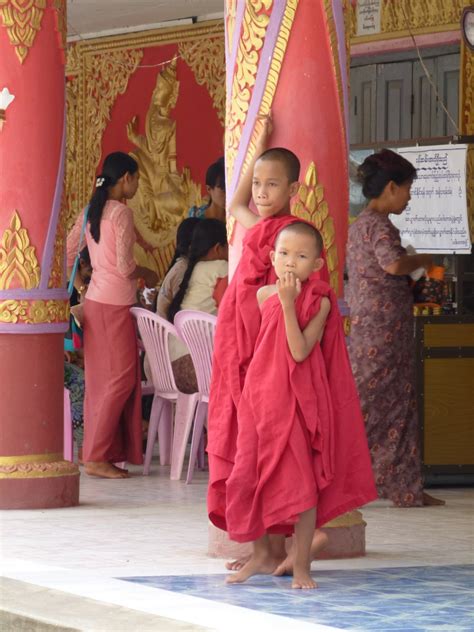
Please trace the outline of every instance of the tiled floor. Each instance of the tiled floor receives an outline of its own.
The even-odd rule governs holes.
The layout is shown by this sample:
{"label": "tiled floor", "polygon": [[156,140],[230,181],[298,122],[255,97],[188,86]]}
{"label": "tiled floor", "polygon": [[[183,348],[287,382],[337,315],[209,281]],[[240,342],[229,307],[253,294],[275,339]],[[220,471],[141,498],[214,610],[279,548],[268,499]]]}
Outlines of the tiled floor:
{"label": "tiled floor", "polygon": [[[446,507],[414,509],[394,509],[380,500],[362,510],[367,526],[367,557],[359,559],[317,562],[312,566],[320,589],[309,594],[292,591],[286,578],[257,577],[242,587],[224,585],[223,561],[209,559],[206,554],[208,528],[205,510],[206,475],[197,474],[192,485],[169,481],[168,469],[155,466],[151,477],[136,476],[116,482],[81,477],[81,506],[73,509],[2,512],[0,516],[2,568],[4,576],[42,588],[60,592],[41,616],[45,620],[85,630],[132,632],[151,629],[146,626],[144,616],[167,617],[170,622],[155,629],[174,629],[172,620],[216,630],[289,630],[362,630],[463,632],[474,629],[473,603],[474,551],[474,489],[437,490],[436,494],[448,500]],[[86,607],[90,600],[121,608],[120,624],[94,619]],[[23,614],[32,614],[33,604],[24,603]],[[66,601],[68,595],[76,599],[73,606]]]}

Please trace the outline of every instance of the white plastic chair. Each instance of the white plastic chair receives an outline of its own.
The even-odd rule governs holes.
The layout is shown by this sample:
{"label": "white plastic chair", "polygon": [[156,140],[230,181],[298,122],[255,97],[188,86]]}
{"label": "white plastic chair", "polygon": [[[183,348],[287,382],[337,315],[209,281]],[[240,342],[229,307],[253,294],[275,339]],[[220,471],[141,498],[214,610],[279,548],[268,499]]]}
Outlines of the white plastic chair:
{"label": "white plastic chair", "polygon": [[[186,484],[191,482],[202,439],[203,430],[207,415],[212,368],[212,361],[215,329],[217,320],[215,316],[198,311],[184,310],[177,313],[174,322],[177,332],[187,346],[193,362],[198,383],[197,404],[196,412],[194,416],[194,425]],[[173,441],[173,449],[172,462],[176,463],[176,467],[180,466],[179,473],[180,477],[186,448],[187,436]]]}
{"label": "white plastic chair", "polygon": [[[148,476],[152,458],[154,443],[159,435],[160,461],[162,465],[169,464],[171,459],[172,430],[173,422],[173,405],[177,402],[179,393],[175,383],[169,355],[169,335],[177,335],[174,327],[167,321],[148,310],[134,307],[130,310],[137,323],[143,345],[147,355],[151,370],[154,396],[150,418],[143,474]],[[153,389],[147,388],[148,393]]]}

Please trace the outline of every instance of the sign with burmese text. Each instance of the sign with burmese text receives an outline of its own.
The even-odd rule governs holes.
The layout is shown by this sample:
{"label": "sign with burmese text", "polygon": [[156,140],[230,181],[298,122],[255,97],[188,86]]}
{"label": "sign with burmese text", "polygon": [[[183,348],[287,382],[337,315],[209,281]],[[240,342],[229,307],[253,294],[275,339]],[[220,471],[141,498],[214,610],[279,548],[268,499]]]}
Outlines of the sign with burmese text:
{"label": "sign with burmese text", "polygon": [[390,219],[400,231],[403,245],[411,244],[419,253],[449,253],[468,254],[472,251],[469,231],[466,192],[466,165],[467,145],[442,145],[425,147],[399,148],[397,152],[411,162],[417,168],[417,176],[411,188],[411,200],[402,215],[391,215]]}
{"label": "sign with burmese text", "polygon": [[357,5],[357,36],[371,35],[380,33],[381,15],[381,0],[358,0]]}

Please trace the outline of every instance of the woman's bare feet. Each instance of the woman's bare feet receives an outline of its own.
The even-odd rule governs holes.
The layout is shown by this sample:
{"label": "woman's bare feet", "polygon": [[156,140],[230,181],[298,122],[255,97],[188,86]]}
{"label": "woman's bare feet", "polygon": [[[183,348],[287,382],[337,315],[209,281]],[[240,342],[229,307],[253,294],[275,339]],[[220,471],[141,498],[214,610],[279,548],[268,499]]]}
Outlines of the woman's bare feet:
{"label": "woman's bare feet", "polygon": [[[325,532],[317,529],[314,534],[311,546],[310,556],[311,554],[311,560],[315,560],[319,552],[325,548],[328,542],[328,537]],[[274,576],[293,575],[294,555],[294,547],[292,546],[286,558],[277,568],[273,574]]]}
{"label": "woman's bare feet", "polygon": [[226,562],[225,566],[227,570],[233,571],[237,571],[241,570],[246,563],[250,560],[251,556],[245,556],[243,557],[238,559],[230,562]]}
{"label": "woman's bare feet", "polygon": [[112,479],[121,479],[129,477],[128,472],[124,470],[121,470],[110,463],[106,462],[85,462],[85,471],[88,475],[98,477]]}
{"label": "woman's bare feet", "polygon": [[425,492],[423,492],[423,506],[442,506],[446,504],[446,501],[434,497],[430,495]]}

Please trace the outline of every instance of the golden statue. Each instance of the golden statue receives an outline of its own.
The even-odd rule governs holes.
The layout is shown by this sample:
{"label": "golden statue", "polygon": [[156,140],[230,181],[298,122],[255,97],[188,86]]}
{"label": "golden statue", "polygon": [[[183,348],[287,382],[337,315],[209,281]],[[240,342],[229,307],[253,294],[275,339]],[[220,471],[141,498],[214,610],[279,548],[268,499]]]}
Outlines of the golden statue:
{"label": "golden statue", "polygon": [[201,202],[201,190],[199,185],[192,182],[188,168],[178,173],[176,162],[176,122],[170,116],[170,112],[176,105],[179,89],[179,83],[176,78],[176,60],[174,60],[159,73],[146,119],[145,136],[140,135],[137,130],[137,116],[133,118],[127,126],[128,139],[137,147],[131,154],[139,165],[140,178],[138,190],[130,205],[134,210],[135,225],[139,235],[135,255],[139,263],[155,269],[162,278],[173,253],[177,225],[186,215],[190,207]]}

